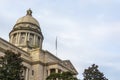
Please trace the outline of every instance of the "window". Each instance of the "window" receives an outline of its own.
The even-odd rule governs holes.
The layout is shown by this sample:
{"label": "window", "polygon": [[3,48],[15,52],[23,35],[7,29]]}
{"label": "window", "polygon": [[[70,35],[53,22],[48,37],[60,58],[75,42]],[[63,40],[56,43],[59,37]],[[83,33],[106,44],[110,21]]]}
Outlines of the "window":
{"label": "window", "polygon": [[33,38],[29,38],[29,43],[31,46],[33,42]]}
{"label": "window", "polygon": [[14,35],[13,40],[13,44],[17,43],[16,42],[16,37]]}
{"label": "window", "polygon": [[34,45],[33,44],[34,35],[32,34],[30,34],[29,43],[30,45]]}
{"label": "window", "polygon": [[55,73],[55,69],[50,69],[50,74]]}
{"label": "window", "polygon": [[21,33],[20,42],[20,44],[24,44],[25,40],[25,33]]}
{"label": "window", "polygon": [[32,75],[34,75],[34,70],[32,70]]}
{"label": "window", "polygon": [[20,40],[20,44],[23,44],[25,39],[25,37],[21,37]]}
{"label": "window", "polygon": [[39,48],[40,45],[40,37],[38,37],[36,43]]}

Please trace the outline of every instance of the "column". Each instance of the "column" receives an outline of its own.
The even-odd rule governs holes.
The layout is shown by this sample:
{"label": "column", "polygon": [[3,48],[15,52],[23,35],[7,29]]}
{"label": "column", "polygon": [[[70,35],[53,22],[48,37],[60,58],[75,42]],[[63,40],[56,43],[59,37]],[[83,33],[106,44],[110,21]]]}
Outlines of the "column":
{"label": "column", "polygon": [[[55,69],[55,73],[58,73],[58,69]],[[58,80],[58,78],[55,79]]]}
{"label": "column", "polygon": [[28,80],[29,73],[28,68],[26,68],[25,75],[25,80]]}
{"label": "column", "polygon": [[36,46],[36,43],[35,45],[36,41],[36,35],[34,33],[34,38],[33,45]]}
{"label": "column", "polygon": [[28,80],[29,80],[29,68],[28,70]]}
{"label": "column", "polygon": [[29,46],[29,41],[30,33],[28,31],[27,36],[27,46]]}
{"label": "column", "polygon": [[12,43],[13,39],[13,35],[11,35],[10,38],[10,43]]}
{"label": "column", "polygon": [[58,69],[55,69],[55,73],[58,73]]}
{"label": "column", "polygon": [[28,38],[27,33],[25,33],[26,37],[25,35],[25,45],[27,45],[27,36]]}
{"label": "column", "polygon": [[18,40],[17,38],[18,42],[18,44],[21,43],[19,42],[20,40],[21,33],[18,33]]}
{"label": "column", "polygon": [[50,74],[50,69],[48,69],[48,77]]}
{"label": "column", "polygon": [[25,80],[26,73],[26,69],[24,69],[23,74],[24,80]]}
{"label": "column", "polygon": [[16,44],[18,44],[18,39],[19,35],[18,37],[19,33],[17,33],[16,36]]}

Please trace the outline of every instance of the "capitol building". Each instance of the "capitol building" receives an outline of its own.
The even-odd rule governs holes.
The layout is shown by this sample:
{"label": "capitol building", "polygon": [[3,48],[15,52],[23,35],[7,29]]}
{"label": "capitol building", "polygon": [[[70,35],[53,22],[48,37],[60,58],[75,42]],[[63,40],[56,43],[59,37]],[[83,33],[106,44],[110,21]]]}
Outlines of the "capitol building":
{"label": "capitol building", "polygon": [[1,38],[0,39],[0,56],[3,56],[6,50],[11,50],[16,53],[20,53],[23,60],[23,65],[27,68],[24,71],[24,79],[27,80],[46,80],[47,76],[48,76],[52,73],[60,73],[68,71],[71,72],[76,76],[78,73],[74,66],[73,65],[70,61],[71,60],[63,60],[54,55],[50,52],[46,50],[43,49],[42,46],[44,38],[43,33],[42,35],[41,27],[39,23],[32,15],[32,11],[29,9],[26,14],[26,15],[18,19],[13,28],[9,34],[9,42]]}

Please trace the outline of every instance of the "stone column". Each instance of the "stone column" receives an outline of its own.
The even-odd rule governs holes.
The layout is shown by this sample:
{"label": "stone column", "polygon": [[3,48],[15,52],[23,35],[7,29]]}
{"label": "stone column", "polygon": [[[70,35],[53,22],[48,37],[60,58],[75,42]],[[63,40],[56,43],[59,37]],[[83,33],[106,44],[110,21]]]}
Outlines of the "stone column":
{"label": "stone column", "polygon": [[27,46],[27,33],[24,34],[26,34],[25,39],[25,43]]}
{"label": "stone column", "polygon": [[[55,69],[55,73],[58,73],[58,69]],[[55,79],[58,80],[58,78]]]}
{"label": "stone column", "polygon": [[19,33],[17,33],[16,36],[16,44],[18,44],[18,39],[19,35],[18,37]]}
{"label": "stone column", "polygon": [[55,69],[55,73],[58,73],[58,69]]}
{"label": "stone column", "polygon": [[18,34],[18,38],[17,41],[18,39],[18,44],[20,44],[20,39],[21,33]]}
{"label": "stone column", "polygon": [[35,42],[36,44],[36,35],[34,33],[34,38],[33,45],[37,46],[36,45]]}
{"label": "stone column", "polygon": [[11,36],[10,37],[10,43],[12,43],[13,39],[13,35]]}
{"label": "stone column", "polygon": [[50,74],[50,69],[48,69],[48,77]]}
{"label": "stone column", "polygon": [[25,80],[26,74],[26,69],[24,69],[23,74],[24,80]]}
{"label": "stone column", "polygon": [[25,75],[25,80],[28,80],[29,72],[28,68],[26,68]]}
{"label": "stone column", "polygon": [[30,80],[29,75],[30,68],[29,70],[28,68],[28,80]]}
{"label": "stone column", "polygon": [[16,38],[15,43],[16,45],[18,41],[18,33],[16,33],[15,38]]}

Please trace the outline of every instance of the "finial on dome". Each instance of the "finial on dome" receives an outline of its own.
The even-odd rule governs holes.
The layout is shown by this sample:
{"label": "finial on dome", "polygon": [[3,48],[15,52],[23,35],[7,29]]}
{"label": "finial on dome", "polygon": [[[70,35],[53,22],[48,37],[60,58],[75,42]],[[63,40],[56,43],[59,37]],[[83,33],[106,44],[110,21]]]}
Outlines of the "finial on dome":
{"label": "finial on dome", "polygon": [[33,16],[32,15],[32,10],[29,8],[27,11],[27,15]]}

